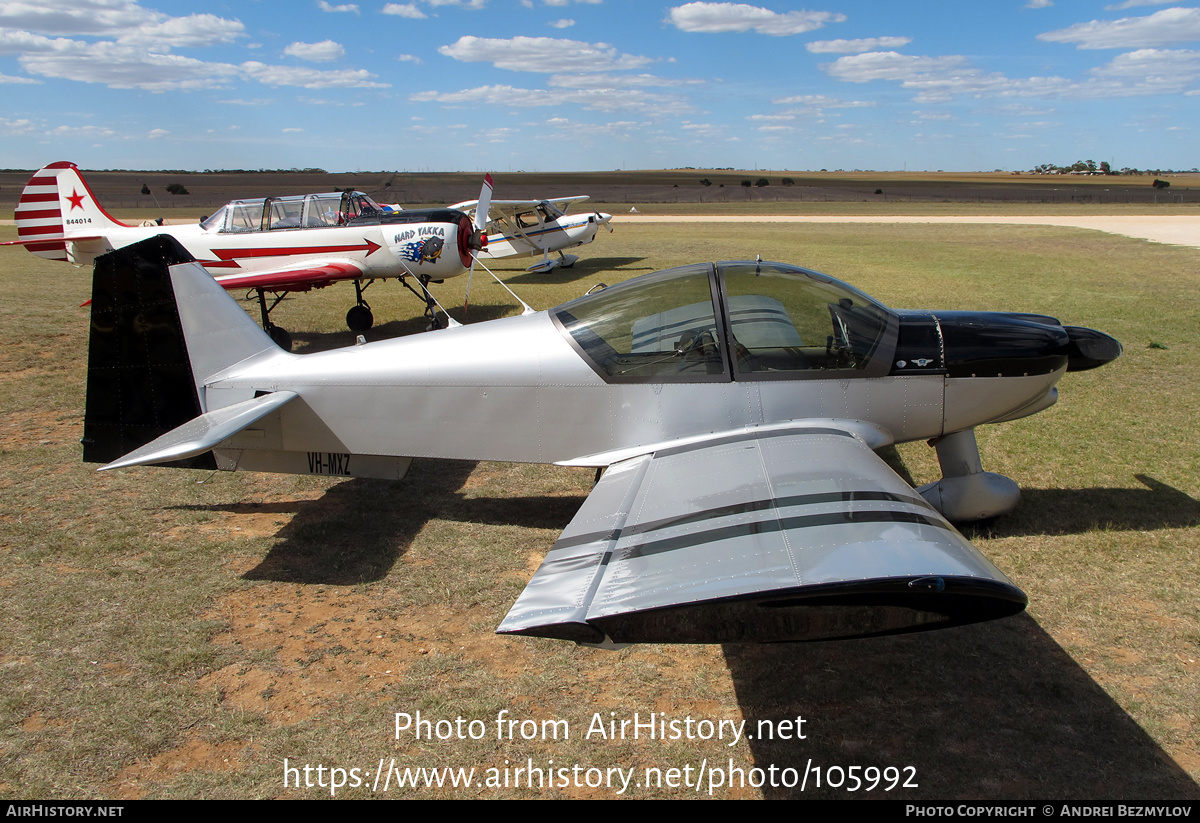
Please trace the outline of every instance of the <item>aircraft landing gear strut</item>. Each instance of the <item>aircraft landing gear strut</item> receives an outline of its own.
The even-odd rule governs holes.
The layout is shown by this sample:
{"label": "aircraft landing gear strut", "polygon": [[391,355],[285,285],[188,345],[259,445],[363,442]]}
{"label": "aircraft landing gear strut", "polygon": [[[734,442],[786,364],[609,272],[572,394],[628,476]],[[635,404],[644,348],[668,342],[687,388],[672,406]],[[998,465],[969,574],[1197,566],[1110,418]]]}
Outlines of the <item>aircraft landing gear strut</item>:
{"label": "aircraft landing gear strut", "polygon": [[414,275],[422,289],[420,293],[408,283],[407,276],[403,276],[399,278],[402,285],[425,303],[425,316],[429,321],[429,330],[437,330],[443,328],[442,323],[437,314],[438,305],[427,288],[432,279],[425,275]]}
{"label": "aircraft landing gear strut", "polygon": [[283,350],[290,352],[292,347],[292,340],[290,334],[284,329],[271,323],[269,317],[270,312],[281,302],[286,293],[274,294],[274,300],[268,308],[264,289],[255,289],[260,308],[262,327],[270,336],[273,341]]}
{"label": "aircraft landing gear strut", "polygon": [[359,278],[354,281],[356,292],[356,305],[350,308],[346,315],[346,324],[349,329],[356,332],[362,332],[371,328],[373,324],[373,315],[370,307],[362,296],[365,289],[375,282],[372,278],[364,286]]}
{"label": "aircraft landing gear strut", "polygon": [[922,486],[917,490],[925,499],[948,519],[955,522],[967,522],[994,517],[1011,511],[1017,504],[1020,494],[1019,486],[1007,476],[983,471],[974,430],[968,429],[931,440],[930,444],[936,448],[943,476],[939,481]]}

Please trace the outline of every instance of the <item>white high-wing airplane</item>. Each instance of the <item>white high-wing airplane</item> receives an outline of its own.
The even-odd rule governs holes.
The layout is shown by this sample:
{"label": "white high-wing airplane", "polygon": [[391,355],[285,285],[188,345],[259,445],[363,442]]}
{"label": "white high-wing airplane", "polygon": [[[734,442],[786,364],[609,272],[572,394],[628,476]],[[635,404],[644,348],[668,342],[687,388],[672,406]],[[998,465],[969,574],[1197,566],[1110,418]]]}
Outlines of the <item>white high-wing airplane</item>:
{"label": "white high-wing airplane", "polygon": [[[533,462],[605,468],[604,473],[497,631],[591,643],[785,641],[881,635],[974,622],[1020,612],[1027,597],[947,522],[991,517],[1012,510],[1020,493],[1014,481],[982,470],[973,428],[1027,416],[1053,405],[1063,373],[1104,365],[1122,351],[1114,338],[1042,315],[977,312],[894,311],[844,283],[810,270],[760,261],[693,264],[639,277],[539,313],[301,356],[281,350],[170,236],[128,246],[96,260],[83,457],[108,469],[159,463],[200,468],[401,479],[414,457]],[[894,442],[933,439],[945,476],[914,491],[873,451]]]}
{"label": "white high-wing airplane", "polygon": [[[15,213],[19,239],[5,245],[22,245],[39,257],[87,266],[106,252],[164,233],[174,236],[225,289],[257,293],[263,327],[283,348],[290,348],[290,334],[270,321],[269,314],[286,293],[310,291],[343,279],[355,282],[356,304],[346,314],[347,327],[358,332],[371,328],[375,320],[362,292],[375,280],[395,278],[424,301],[432,325],[440,325],[427,284],[466,273],[483,244],[483,225],[475,226],[466,214],[453,208],[398,210],[382,206],[361,192],[338,192],[231,201],[197,224],[163,226],[153,222],[135,226],[116,220],[103,209],[73,163],[57,161],[36,172],[23,191]],[[480,194],[486,216],[492,183],[488,175]],[[276,297],[268,306],[268,292]],[[417,281],[419,292],[407,280]]]}
{"label": "white high-wing airplane", "polygon": [[[570,215],[566,213],[571,204],[588,200],[587,194],[547,200],[491,200],[487,224],[488,240],[479,257],[495,259],[541,255],[543,259],[526,270],[545,274],[557,267],[570,268],[578,259],[578,255],[568,254],[562,250],[592,243],[601,225],[612,231],[610,214],[599,212],[582,213]],[[450,207],[472,215],[477,214],[479,201],[466,201]],[[557,252],[560,260],[549,259],[550,252]]]}

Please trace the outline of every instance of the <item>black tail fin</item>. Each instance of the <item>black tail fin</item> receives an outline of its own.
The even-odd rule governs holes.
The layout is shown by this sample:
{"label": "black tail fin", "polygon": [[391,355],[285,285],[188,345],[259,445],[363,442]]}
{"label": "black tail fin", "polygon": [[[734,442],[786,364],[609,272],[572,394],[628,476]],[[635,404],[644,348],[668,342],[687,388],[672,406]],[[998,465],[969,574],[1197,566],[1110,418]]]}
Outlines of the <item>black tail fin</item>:
{"label": "black tail fin", "polygon": [[[202,412],[168,267],[194,260],[173,236],[162,235],[110,252],[96,259],[94,267],[87,391],[83,443],[83,461],[106,464],[199,416]],[[216,469],[211,451],[169,464],[178,467]]]}

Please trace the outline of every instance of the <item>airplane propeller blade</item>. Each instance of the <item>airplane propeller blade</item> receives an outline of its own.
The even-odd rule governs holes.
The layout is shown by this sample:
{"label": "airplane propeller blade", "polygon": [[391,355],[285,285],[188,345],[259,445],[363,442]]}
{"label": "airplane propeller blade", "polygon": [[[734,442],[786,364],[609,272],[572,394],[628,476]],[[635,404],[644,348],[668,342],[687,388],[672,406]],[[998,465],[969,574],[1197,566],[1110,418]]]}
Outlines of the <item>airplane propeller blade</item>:
{"label": "airplane propeller blade", "polygon": [[469,310],[469,298],[474,269],[480,253],[487,245],[487,239],[486,228],[493,188],[493,179],[489,172],[485,176],[475,212],[474,229],[477,236],[478,248],[473,248],[471,265],[469,270],[464,303],[464,318]]}

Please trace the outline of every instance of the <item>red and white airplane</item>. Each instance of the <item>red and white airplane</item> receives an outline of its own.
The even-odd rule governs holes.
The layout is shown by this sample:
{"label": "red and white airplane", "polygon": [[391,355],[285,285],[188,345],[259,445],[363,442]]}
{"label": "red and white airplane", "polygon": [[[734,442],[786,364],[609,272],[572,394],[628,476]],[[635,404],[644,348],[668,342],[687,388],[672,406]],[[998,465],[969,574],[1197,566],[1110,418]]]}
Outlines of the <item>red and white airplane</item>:
{"label": "red and white airplane", "polygon": [[[36,172],[24,189],[15,212],[18,239],[4,245],[22,245],[39,257],[90,266],[97,256],[162,233],[174,236],[226,290],[248,290],[257,294],[264,327],[284,349],[290,348],[290,334],[269,321],[270,312],[286,293],[322,288],[339,280],[354,281],[357,303],[347,312],[346,323],[355,332],[371,328],[374,319],[362,291],[375,280],[395,278],[425,301],[426,311],[434,326],[440,325],[427,284],[466,273],[487,241],[484,228],[491,198],[492,178],[486,177],[479,201],[473,201],[481,215],[474,222],[465,212],[452,208],[401,210],[379,204],[362,192],[339,192],[231,201],[198,224],[166,225],[153,221],[134,226],[115,219],[101,207],[74,163],[55,162]],[[410,277],[420,285],[420,292],[407,282]],[[275,298],[268,306],[268,292]]]}

